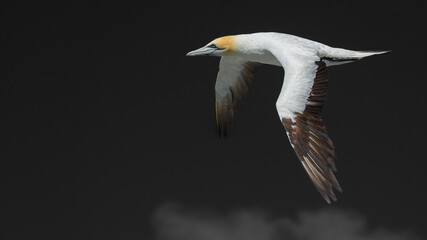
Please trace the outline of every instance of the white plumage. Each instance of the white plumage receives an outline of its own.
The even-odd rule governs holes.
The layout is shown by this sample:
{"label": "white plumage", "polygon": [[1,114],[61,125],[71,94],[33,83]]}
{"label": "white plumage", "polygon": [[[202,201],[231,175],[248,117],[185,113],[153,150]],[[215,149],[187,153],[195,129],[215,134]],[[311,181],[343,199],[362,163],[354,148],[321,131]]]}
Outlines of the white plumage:
{"label": "white plumage", "polygon": [[386,52],[362,52],[330,47],[324,44],[288,34],[276,33],[253,33],[222,37],[216,39],[199,49],[189,52],[186,56],[208,55],[221,56],[219,70],[215,87],[216,99],[216,109],[217,123],[221,135],[231,123],[234,111],[242,100],[247,90],[247,86],[251,80],[254,72],[264,64],[280,66],[284,67],[285,75],[281,91],[276,104],[278,114],[286,130],[290,141],[303,165],[316,187],[329,204],[329,198],[336,200],[332,187],[342,190],[332,172],[336,170],[334,163],[335,156],[333,143],[328,136],[321,117],[322,105],[326,97],[327,80],[326,67],[355,61],[365,57]]}

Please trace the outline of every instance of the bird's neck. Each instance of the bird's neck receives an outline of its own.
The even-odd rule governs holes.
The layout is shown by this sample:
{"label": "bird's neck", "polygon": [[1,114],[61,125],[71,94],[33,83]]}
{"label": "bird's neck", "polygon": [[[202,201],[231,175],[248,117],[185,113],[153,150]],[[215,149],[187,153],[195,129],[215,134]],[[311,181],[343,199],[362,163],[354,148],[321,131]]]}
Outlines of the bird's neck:
{"label": "bird's neck", "polygon": [[236,40],[234,48],[236,55],[240,57],[249,61],[258,62],[266,64],[275,65],[280,66],[280,64],[277,60],[271,53],[268,49],[268,46],[271,46],[271,40],[267,36],[260,34],[246,34],[242,35],[236,35]]}

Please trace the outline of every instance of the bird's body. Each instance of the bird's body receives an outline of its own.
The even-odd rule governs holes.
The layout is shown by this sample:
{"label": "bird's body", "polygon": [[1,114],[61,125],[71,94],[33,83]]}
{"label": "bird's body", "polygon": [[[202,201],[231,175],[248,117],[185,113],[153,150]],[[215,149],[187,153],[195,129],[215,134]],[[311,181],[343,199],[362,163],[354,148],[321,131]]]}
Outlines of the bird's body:
{"label": "bird's body", "polygon": [[234,36],[234,46],[235,51],[234,55],[250,61],[271,65],[282,66],[282,64],[272,53],[279,49],[286,55],[292,54],[293,55],[297,54],[303,56],[303,55],[310,56],[320,49],[321,44],[310,40],[287,34],[271,33],[255,33],[251,34],[245,34]]}
{"label": "bird's body", "polygon": [[233,117],[233,111],[241,102],[247,91],[247,86],[251,80],[254,72],[264,64],[284,67],[285,75],[281,91],[276,103],[276,107],[280,118],[286,130],[291,144],[311,179],[326,201],[330,202],[329,198],[336,199],[332,186],[341,192],[341,188],[333,174],[336,169],[334,163],[335,156],[333,143],[327,135],[326,129],[321,118],[322,106],[326,97],[327,83],[327,66],[337,65],[354,61],[371,55],[380,54],[385,52],[362,52],[330,47],[324,44],[292,35],[279,33],[255,33],[230,36],[215,39],[204,47],[188,53],[187,56],[206,55],[221,56],[219,70],[215,87],[217,124],[221,134],[231,122]]}

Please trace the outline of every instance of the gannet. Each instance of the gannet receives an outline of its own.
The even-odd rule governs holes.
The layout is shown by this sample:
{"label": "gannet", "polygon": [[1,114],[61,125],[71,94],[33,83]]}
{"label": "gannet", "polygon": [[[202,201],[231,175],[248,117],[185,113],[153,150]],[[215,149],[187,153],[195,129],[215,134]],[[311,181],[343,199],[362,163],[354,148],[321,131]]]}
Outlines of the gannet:
{"label": "gannet", "polygon": [[333,188],[341,193],[342,189],[334,175],[336,171],[334,145],[328,135],[322,119],[322,109],[326,96],[328,82],[327,73],[327,67],[352,62],[370,56],[388,52],[386,51],[355,51],[331,47],[321,43],[296,36],[288,34],[268,32],[270,33],[258,33],[234,35],[217,38],[201,48],[188,52],[186,56],[217,56],[221,57],[215,85],[215,105],[217,126],[218,126],[220,136],[232,122],[234,110],[238,107],[247,92],[247,86],[251,81],[255,72],[265,64],[283,67],[285,74],[281,91],[277,100],[276,106],[279,117],[286,130],[289,141],[299,159],[315,186],[327,203],[337,200]]}

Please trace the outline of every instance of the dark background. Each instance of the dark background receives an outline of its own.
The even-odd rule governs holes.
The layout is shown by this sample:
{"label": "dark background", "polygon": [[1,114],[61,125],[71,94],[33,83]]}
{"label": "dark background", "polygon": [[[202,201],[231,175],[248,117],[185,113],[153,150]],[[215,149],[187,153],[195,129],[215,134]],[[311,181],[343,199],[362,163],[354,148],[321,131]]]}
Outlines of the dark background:
{"label": "dark background", "polygon": [[[278,1],[274,3],[265,1],[226,3],[204,1],[194,2],[157,2],[137,1],[127,4],[101,1],[81,4],[46,2],[19,3],[4,0],[1,5],[0,126],[1,239],[147,239],[153,235],[151,216],[158,207],[167,202],[175,202],[192,207],[205,207],[221,212],[236,208],[261,208],[276,214],[293,214],[300,209],[337,208],[353,209],[367,216],[373,226],[384,226],[395,229],[411,229],[425,237],[426,189],[426,106],[426,14],[423,6],[393,0],[386,5],[354,1],[343,4]],[[214,114],[214,85],[219,58],[186,58],[185,54],[220,36],[261,31],[284,32],[312,39],[332,46],[358,50],[394,50],[389,54],[371,57],[355,63],[334,67],[329,70],[330,85],[324,117],[330,135],[336,145],[338,178],[344,190],[337,203],[327,205],[313,186],[294,154],[274,107],[283,79],[283,69],[270,66],[259,71],[250,87],[248,97],[237,113],[227,139],[218,139]]]}

